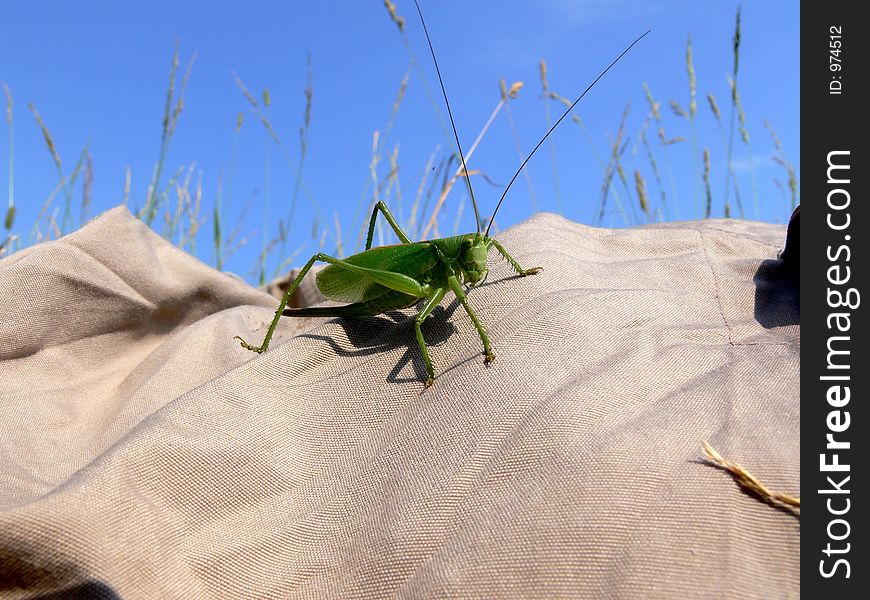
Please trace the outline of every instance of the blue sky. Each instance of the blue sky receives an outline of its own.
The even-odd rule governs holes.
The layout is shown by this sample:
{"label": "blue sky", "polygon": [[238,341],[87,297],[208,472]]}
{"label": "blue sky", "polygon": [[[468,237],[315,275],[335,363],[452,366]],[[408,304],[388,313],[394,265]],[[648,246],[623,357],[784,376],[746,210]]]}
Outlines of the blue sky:
{"label": "blue sky", "polygon": [[[380,192],[405,223],[430,155],[439,147],[436,164],[453,148],[425,39],[412,2],[396,0],[396,9],[406,19],[403,37],[380,1],[262,2],[255,5],[237,2],[99,1],[84,3],[35,1],[6,3],[0,27],[0,82],[8,86],[14,101],[14,194],[18,212],[14,230],[26,244],[38,212],[58,183],[57,170],[27,103],[34,105],[53,135],[65,174],[71,173],[86,143],[92,158],[92,201],[87,218],[122,202],[127,168],[131,172],[130,208],[142,208],[159,150],[169,67],[176,39],[180,44],[180,75],[194,51],[196,57],[161,183],[179,168],[194,165],[191,187],[202,177],[202,223],[195,254],[214,265],[211,212],[222,181],[224,234],[234,227],[247,242],[224,266],[253,281],[264,242],[278,235],[278,220],[288,216],[300,157],[299,131],[306,102],[307,57],[310,53],[313,88],[311,123],[299,195],[284,252],[298,265],[320,247],[335,253],[339,222],[344,254],[354,251],[371,194],[372,133],[382,131],[382,159],[376,169],[380,183],[389,178],[389,155],[398,149],[399,199],[394,188]],[[727,1],[542,0],[537,2],[422,0],[423,7],[464,148],[468,148],[499,101],[498,79],[524,82],[524,88],[496,118],[469,164],[496,184],[505,184],[521,161],[515,144],[527,153],[547,128],[546,103],[554,119],[561,106],[543,100],[538,65],[545,58],[551,91],[574,98],[630,41],[649,28],[652,32],[603,79],[575,109],[586,130],[567,119],[530,163],[529,178],[518,179],[496,220],[501,229],[527,218],[535,209],[559,212],[579,222],[621,227],[647,221],[637,202],[634,171],[645,178],[652,219],[692,219],[704,216],[703,149],[709,149],[713,216],[723,216],[730,107],[727,77],[733,69],[732,40],[737,2]],[[776,130],[786,161],[799,166],[799,11],[797,2],[753,2],[743,3],[739,89],[751,143],[743,144],[735,124],[732,158],[746,218],[785,221],[791,204],[785,169],[770,157],[778,153],[764,120]],[[627,105],[623,163],[628,186],[615,180],[600,221],[601,190],[609,149]],[[687,140],[662,148],[653,122],[645,130],[665,192],[665,204],[638,134],[650,111],[643,89],[644,82],[658,101],[667,137]],[[473,229],[473,216],[462,186],[456,185],[440,215],[439,234],[453,234],[460,203],[459,233]],[[671,111],[669,99],[689,107],[686,44],[690,34],[697,80],[697,111],[694,127]],[[234,72],[261,103],[264,88],[269,90],[268,117],[282,145],[276,145],[233,80]],[[8,124],[0,124],[0,204],[5,210],[9,173]],[[502,190],[477,175],[472,179],[482,215],[489,215]],[[384,133],[405,72],[411,74],[392,129]],[[79,225],[83,173],[72,191],[73,226]],[[705,98],[711,91],[723,115],[720,131]],[[269,279],[281,262],[273,252],[266,267]],[[58,192],[51,207],[63,215],[64,195]],[[729,182],[732,216],[739,214]],[[240,132],[235,136],[237,114],[245,116]],[[162,213],[153,225],[161,231]]]}

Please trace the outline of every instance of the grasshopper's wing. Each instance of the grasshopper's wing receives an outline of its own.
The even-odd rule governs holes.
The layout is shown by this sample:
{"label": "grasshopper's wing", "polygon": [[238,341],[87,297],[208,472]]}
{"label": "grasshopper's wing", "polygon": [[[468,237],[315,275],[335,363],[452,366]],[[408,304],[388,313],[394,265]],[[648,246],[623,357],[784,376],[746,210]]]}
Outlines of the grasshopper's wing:
{"label": "grasshopper's wing", "polygon": [[[426,275],[440,263],[436,249],[427,242],[410,243],[378,247],[343,259],[344,261],[361,267],[403,274],[418,280],[426,279]],[[366,276],[351,272],[336,265],[331,265],[318,272],[316,279],[317,285],[325,297],[333,300],[347,302],[366,302],[395,291],[373,281]]]}
{"label": "grasshopper's wing", "polygon": [[390,291],[374,299],[362,302],[358,302],[342,306],[336,306],[286,309],[281,313],[285,316],[297,317],[318,316],[353,317],[373,316],[391,310],[396,310],[409,307],[417,303],[420,299],[395,291]]}

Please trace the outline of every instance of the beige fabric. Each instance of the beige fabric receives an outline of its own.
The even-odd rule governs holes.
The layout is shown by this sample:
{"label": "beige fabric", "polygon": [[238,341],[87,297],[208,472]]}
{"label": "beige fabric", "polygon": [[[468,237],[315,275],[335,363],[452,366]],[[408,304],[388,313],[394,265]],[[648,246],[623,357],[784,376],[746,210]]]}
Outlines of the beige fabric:
{"label": "beige fabric", "polygon": [[784,240],[784,226],[722,220],[620,230],[592,229],[553,215],[539,215],[498,237],[523,265],[545,267],[535,277],[511,278],[508,264],[492,255],[490,279],[468,297],[492,337],[497,361],[485,367],[477,333],[451,295],[424,327],[438,375],[434,387],[423,391],[423,367],[408,310],[363,320],[282,319],[273,347],[262,356],[245,351],[232,338],[237,334],[259,343],[278,302],[231,275],[221,274],[167,244],[119,207],[63,239],[34,247],[0,260],[0,597],[13,598],[75,590],[89,597],[158,598],[288,597],[424,598],[471,597],[781,598],[799,595],[799,519],[743,493],[728,475],[704,462],[700,444],[705,438],[728,459],[741,463],[776,490],[799,495],[799,304],[796,287],[775,257]]}

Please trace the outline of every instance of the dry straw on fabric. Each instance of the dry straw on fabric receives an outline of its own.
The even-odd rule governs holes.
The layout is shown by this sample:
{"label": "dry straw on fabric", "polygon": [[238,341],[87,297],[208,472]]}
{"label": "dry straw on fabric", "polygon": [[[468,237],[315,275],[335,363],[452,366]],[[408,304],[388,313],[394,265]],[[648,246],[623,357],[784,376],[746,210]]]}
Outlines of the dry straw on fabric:
{"label": "dry straw on fabric", "polygon": [[793,509],[800,510],[800,499],[784,493],[772,491],[756,477],[739,464],[727,460],[720,455],[710,444],[705,441],[703,447],[705,454],[716,464],[732,474],[740,486],[755,494],[763,500],[775,506],[783,506]]}

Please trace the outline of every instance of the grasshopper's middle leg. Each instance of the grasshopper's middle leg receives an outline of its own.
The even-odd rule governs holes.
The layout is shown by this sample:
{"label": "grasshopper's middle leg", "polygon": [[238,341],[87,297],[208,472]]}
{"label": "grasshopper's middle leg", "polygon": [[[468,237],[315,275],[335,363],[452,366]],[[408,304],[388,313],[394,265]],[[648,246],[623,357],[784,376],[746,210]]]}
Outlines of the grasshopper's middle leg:
{"label": "grasshopper's middle leg", "polygon": [[377,215],[378,211],[382,212],[384,216],[402,243],[407,244],[413,242],[402,229],[386,205],[382,201],[378,201],[373,210],[368,230],[367,241],[365,249],[369,250],[372,244]]}
{"label": "grasshopper's middle leg", "polygon": [[461,285],[455,275],[448,276],[448,283],[451,289],[459,299],[468,314],[472,320],[484,345],[485,357],[485,362],[489,363],[495,360],[495,356],[492,351],[490,342],[486,331],[469,304]]}
{"label": "grasshopper's middle leg", "polygon": [[425,304],[415,318],[415,330],[417,339],[423,358],[427,374],[426,387],[431,386],[434,380],[434,370],[421,329],[422,323],[440,303],[446,293],[446,288],[436,288],[431,296],[427,299]]}
{"label": "grasshopper's middle leg", "polygon": [[541,271],[543,267],[534,267],[527,269],[523,269],[518,263],[506,250],[499,242],[494,239],[491,239],[492,244],[497,250],[511,265],[519,275],[524,276],[535,274]]}

